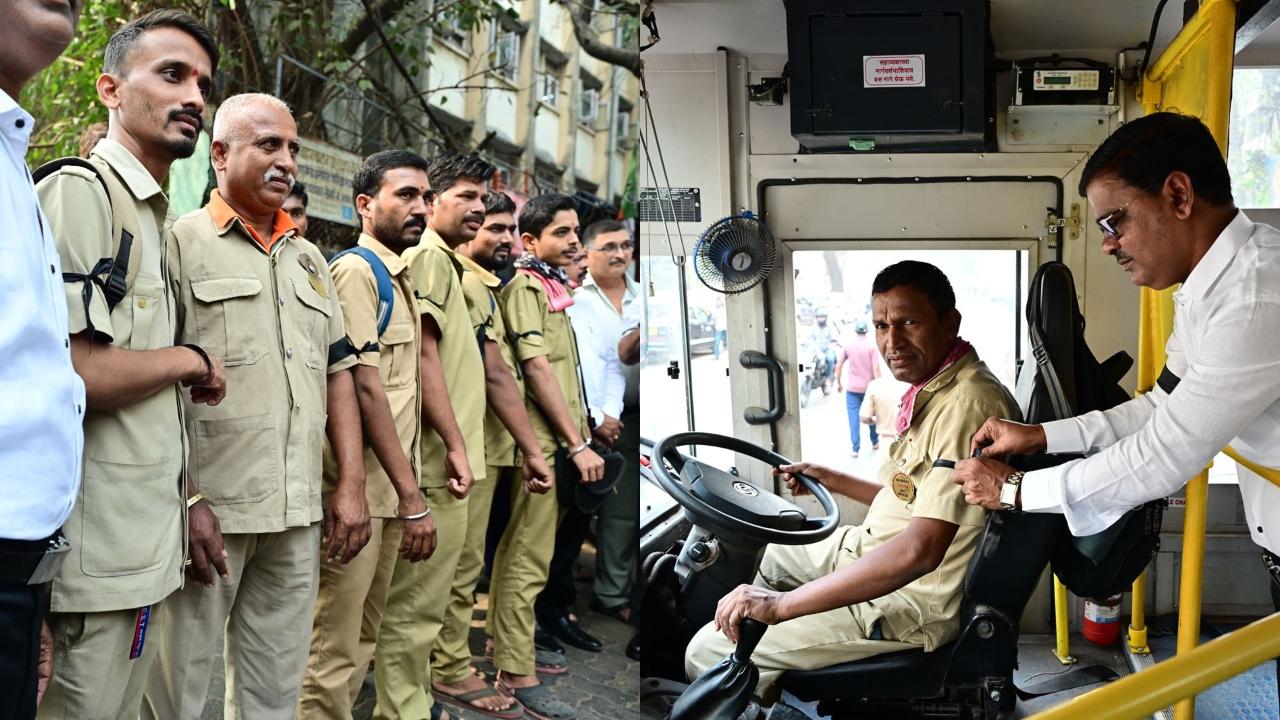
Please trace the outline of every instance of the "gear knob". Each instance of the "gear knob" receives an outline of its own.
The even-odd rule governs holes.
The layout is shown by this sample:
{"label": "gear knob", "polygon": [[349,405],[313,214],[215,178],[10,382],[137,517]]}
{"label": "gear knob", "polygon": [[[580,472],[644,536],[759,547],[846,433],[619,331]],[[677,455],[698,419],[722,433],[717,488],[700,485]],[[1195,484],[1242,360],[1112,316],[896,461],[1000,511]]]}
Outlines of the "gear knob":
{"label": "gear knob", "polygon": [[746,663],[760,641],[768,626],[760,621],[747,617],[742,620],[740,628],[740,638],[733,654],[734,659],[741,663]]}

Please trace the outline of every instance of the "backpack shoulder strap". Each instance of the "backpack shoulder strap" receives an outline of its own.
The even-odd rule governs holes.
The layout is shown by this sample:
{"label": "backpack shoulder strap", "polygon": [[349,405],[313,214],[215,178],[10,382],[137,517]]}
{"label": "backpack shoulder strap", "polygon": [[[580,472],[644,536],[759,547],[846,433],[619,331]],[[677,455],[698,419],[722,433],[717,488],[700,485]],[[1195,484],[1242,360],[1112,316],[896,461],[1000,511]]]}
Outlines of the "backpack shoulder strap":
{"label": "backpack shoulder strap", "polygon": [[112,247],[111,256],[97,266],[98,270],[90,279],[102,286],[109,311],[113,310],[126,295],[140,267],[141,254],[133,252],[133,242],[139,233],[140,223],[132,197],[123,182],[105,162],[74,157],[67,157],[52,161],[38,168],[33,174],[33,182],[38,183],[52,175],[70,167],[91,171],[106,192],[112,221]]}
{"label": "backpack shoulder strap", "polygon": [[349,254],[354,254],[365,260],[370,266],[374,274],[377,294],[377,310],[376,314],[377,330],[379,337],[384,333],[389,323],[394,303],[394,294],[392,280],[389,270],[375,252],[367,248],[357,245],[336,254],[330,259],[330,268],[340,258]]}

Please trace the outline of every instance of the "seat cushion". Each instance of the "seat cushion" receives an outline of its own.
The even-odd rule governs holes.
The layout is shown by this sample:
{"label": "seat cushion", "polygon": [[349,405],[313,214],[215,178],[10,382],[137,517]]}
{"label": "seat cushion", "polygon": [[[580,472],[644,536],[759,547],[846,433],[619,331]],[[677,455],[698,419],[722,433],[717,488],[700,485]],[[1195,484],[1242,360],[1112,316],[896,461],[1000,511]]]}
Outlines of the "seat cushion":
{"label": "seat cushion", "polygon": [[786,672],[781,679],[781,687],[802,700],[813,701],[828,699],[869,697],[880,698],[928,698],[941,694],[954,644],[949,643],[928,654],[919,648],[874,656],[860,660],[813,670]]}

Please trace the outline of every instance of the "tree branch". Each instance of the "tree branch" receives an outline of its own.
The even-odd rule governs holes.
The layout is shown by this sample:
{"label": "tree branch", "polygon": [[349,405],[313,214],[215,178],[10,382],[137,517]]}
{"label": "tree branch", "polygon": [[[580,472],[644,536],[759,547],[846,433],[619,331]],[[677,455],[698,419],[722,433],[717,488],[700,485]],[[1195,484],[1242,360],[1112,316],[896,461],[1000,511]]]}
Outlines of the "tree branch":
{"label": "tree branch", "polygon": [[639,52],[618,48],[600,41],[591,25],[592,8],[584,3],[571,3],[567,0],[555,0],[565,6],[572,21],[575,36],[582,50],[588,55],[604,62],[620,66],[639,78],[641,65]]}

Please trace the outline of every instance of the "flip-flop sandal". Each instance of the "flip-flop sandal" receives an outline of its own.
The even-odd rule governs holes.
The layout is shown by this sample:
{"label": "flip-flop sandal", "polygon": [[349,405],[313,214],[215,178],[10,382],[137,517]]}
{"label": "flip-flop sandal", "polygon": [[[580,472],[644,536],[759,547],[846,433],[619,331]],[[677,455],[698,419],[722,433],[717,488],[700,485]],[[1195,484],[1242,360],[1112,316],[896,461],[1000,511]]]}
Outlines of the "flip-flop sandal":
{"label": "flip-flop sandal", "polygon": [[452,694],[433,686],[432,695],[437,700],[437,704],[433,706],[433,718],[435,707],[439,707],[439,703],[445,703],[458,708],[490,717],[505,720],[514,720],[521,717],[524,713],[522,708],[518,702],[514,703],[505,710],[488,710],[472,703],[485,698],[507,696],[486,681],[486,686],[476,690]]}
{"label": "flip-flop sandal", "polygon": [[[441,720],[445,712],[443,708],[439,703],[434,703],[430,712],[430,720]],[[454,720],[451,715],[448,720]]]}
{"label": "flip-flop sandal", "polygon": [[569,705],[555,696],[548,686],[541,684],[532,687],[512,688],[500,682],[496,685],[500,691],[513,696],[528,715],[536,720],[577,720],[576,711]]}
{"label": "flip-flop sandal", "polygon": [[[562,654],[535,647],[535,673],[555,676],[567,674],[569,670],[566,659]],[[486,647],[483,661],[493,665],[494,659],[492,647]]]}

